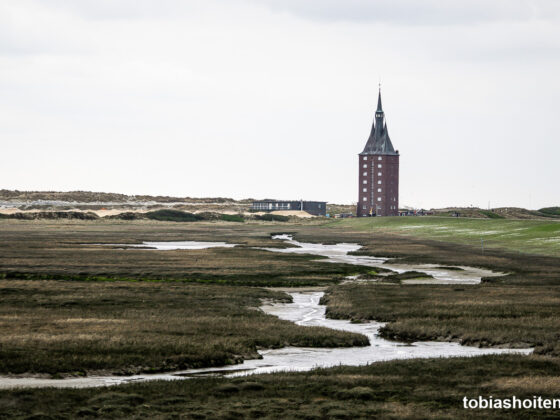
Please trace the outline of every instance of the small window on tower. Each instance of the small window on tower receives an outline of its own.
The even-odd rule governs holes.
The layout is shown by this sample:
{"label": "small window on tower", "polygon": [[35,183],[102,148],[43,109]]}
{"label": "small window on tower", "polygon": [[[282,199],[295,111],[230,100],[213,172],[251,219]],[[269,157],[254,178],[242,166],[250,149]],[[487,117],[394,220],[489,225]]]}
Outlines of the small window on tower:
{"label": "small window on tower", "polygon": [[363,188],[363,192],[367,192],[367,188]]}
{"label": "small window on tower", "polygon": [[367,172],[363,172],[363,176],[367,176]]}
{"label": "small window on tower", "polygon": [[378,176],[382,176],[382,172],[378,172]]}
{"label": "small window on tower", "polygon": [[367,197],[363,197],[363,201],[367,201]]}
{"label": "small window on tower", "polygon": [[[380,180],[379,179],[378,184],[382,184],[382,181]],[[364,182],[365,184],[365,181]]]}
{"label": "small window on tower", "polygon": [[379,197],[378,196],[377,201],[382,201],[382,199],[383,198]]}
{"label": "small window on tower", "polygon": [[377,192],[378,190],[378,192],[382,192],[382,188],[378,188]]}
{"label": "small window on tower", "polygon": [[379,155],[378,160],[381,161],[382,159],[381,155],[380,157]]}
{"label": "small window on tower", "polygon": [[367,164],[363,164],[363,167],[364,169],[367,168]]}
{"label": "small window on tower", "polygon": [[363,180],[363,184],[367,184],[367,180]]}
{"label": "small window on tower", "polygon": [[367,161],[367,156],[363,156],[363,160],[366,161]]}
{"label": "small window on tower", "polygon": [[367,205],[363,205],[363,209],[366,210],[367,209]]}
{"label": "small window on tower", "polygon": [[378,168],[382,168],[382,164],[378,164]]}

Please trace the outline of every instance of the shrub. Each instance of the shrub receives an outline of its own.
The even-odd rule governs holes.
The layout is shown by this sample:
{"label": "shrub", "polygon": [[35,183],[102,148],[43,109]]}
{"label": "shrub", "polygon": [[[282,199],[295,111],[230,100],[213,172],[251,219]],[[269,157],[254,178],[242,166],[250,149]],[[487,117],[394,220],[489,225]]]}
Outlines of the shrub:
{"label": "shrub", "polygon": [[203,217],[196,214],[181,211],[177,210],[167,209],[160,210],[152,211],[146,213],[146,217],[152,220],[163,221],[186,222],[193,222],[203,220]]}
{"label": "shrub", "polygon": [[108,216],[108,218],[114,219],[127,220],[136,220],[140,219],[145,218],[145,215],[141,213],[131,212],[125,212],[123,213],[117,214],[112,216]]}
{"label": "shrub", "polygon": [[492,219],[504,219],[505,217],[492,211],[486,210],[480,210],[480,213]]}
{"label": "shrub", "polygon": [[542,208],[538,210],[539,212],[550,215],[555,215],[560,216],[560,207],[557,206],[555,207]]}
{"label": "shrub", "polygon": [[258,220],[269,221],[274,221],[285,222],[289,221],[289,217],[287,216],[278,215],[272,214],[266,214],[262,215],[257,215],[254,217]]}
{"label": "shrub", "polygon": [[231,222],[244,222],[244,217],[240,214],[232,215],[226,214],[222,214],[220,218],[221,220]]}

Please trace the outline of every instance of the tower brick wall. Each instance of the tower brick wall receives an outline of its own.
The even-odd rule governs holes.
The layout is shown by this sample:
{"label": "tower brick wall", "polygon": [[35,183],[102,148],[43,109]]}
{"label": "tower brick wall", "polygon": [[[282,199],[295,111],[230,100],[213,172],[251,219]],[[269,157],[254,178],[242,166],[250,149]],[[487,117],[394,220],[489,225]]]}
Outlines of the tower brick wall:
{"label": "tower brick wall", "polygon": [[384,216],[398,216],[399,196],[399,155],[383,155],[377,154],[367,155],[359,154],[359,187],[357,213],[358,217],[371,215]]}

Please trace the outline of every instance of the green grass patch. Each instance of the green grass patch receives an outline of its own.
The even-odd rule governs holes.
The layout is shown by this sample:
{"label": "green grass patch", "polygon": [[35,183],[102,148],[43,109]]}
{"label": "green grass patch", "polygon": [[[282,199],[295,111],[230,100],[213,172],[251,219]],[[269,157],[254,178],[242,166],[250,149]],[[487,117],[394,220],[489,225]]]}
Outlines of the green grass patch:
{"label": "green grass patch", "polygon": [[429,279],[434,277],[429,274],[423,272],[413,271],[405,271],[407,272],[393,274],[383,277],[383,280],[393,282],[400,282],[401,280],[418,279]]}
{"label": "green grass patch", "polygon": [[499,248],[526,253],[560,256],[560,223],[555,221],[501,219],[497,218],[487,219],[475,219],[444,217],[380,217],[378,218],[364,218],[344,219],[328,222],[326,226],[353,230],[374,232],[379,231],[391,232],[404,235],[455,243],[466,244],[480,248],[482,240],[484,247]]}

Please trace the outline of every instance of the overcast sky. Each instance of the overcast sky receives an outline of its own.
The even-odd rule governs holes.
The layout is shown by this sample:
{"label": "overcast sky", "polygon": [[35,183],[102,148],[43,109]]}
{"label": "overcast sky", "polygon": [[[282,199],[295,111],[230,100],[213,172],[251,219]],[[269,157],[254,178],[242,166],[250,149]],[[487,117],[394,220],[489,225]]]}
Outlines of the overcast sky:
{"label": "overcast sky", "polygon": [[384,108],[393,144],[400,152],[400,204],[426,208],[456,205],[541,207],[560,204],[559,162],[560,158],[560,0],[202,0],[198,1],[172,0],[2,0],[0,6],[0,188],[27,190],[88,190],[125,193],[210,197],[305,199],[344,203],[356,202],[358,190],[358,157],[367,139],[376,104],[378,83],[381,78]]}

